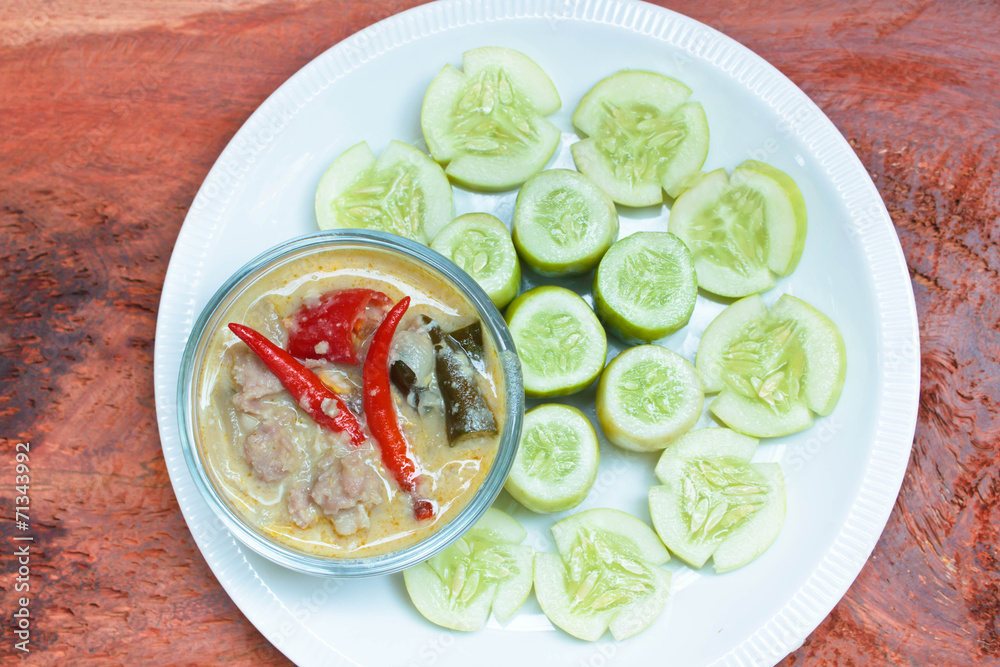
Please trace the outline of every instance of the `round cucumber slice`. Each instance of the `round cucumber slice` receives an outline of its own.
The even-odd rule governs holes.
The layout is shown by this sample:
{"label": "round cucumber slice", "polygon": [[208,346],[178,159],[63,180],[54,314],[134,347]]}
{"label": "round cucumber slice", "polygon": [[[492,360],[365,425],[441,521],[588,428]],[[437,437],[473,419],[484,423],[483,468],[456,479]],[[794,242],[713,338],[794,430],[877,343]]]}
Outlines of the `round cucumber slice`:
{"label": "round cucumber slice", "polygon": [[699,345],[697,367],[709,392],[722,391],[709,407],[713,414],[730,428],[758,437],[776,437],[804,429],[812,425],[812,413],[829,415],[838,400],[846,372],[846,351],[838,329],[829,318],[805,302],[789,295],[783,295],[768,314],[761,298],[755,295],[737,301],[725,310],[707,327]]}
{"label": "round cucumber slice", "polygon": [[603,189],[617,203],[630,206],[646,206],[662,203],[664,188],[672,197],[677,195],[686,176],[702,167],[708,151],[709,131],[703,108],[697,103],[683,104],[692,91],[683,84],[664,75],[642,71],[623,71],[602,80],[583,98],[573,117],[573,124],[589,137],[573,145],[572,150],[577,167]]}
{"label": "round cucumber slice", "polygon": [[578,409],[567,405],[551,404],[540,406],[526,412],[518,452],[504,487],[515,499],[531,511],[542,513],[558,512],[570,509],[581,503],[589,492],[596,478],[599,461],[599,445],[596,433],[589,419]]}
{"label": "round cucumber slice", "polygon": [[607,352],[607,336],[596,316],[584,300],[574,292],[561,287],[544,286],[532,289],[518,296],[508,307],[505,316],[521,361],[525,394],[530,397],[543,397],[567,395],[583,389],[592,383],[602,371]]}
{"label": "round cucumber slice", "polygon": [[595,275],[593,290],[596,312],[607,328],[627,343],[651,342],[678,330],[689,321],[697,298],[697,281],[690,251],[676,236],[666,232],[637,232],[615,243],[602,259]]}
{"label": "round cucumber slice", "polygon": [[495,617],[501,622],[511,616],[527,598],[532,584],[533,548],[519,543],[527,536],[524,530],[513,518],[491,507],[471,530],[444,551],[425,562],[404,571],[404,582],[412,601],[423,616],[434,623],[451,629],[467,631],[480,629],[489,617],[491,607]]}
{"label": "round cucumber slice", "polygon": [[474,278],[487,294],[497,308],[503,308],[515,297],[520,285],[521,274],[520,265],[507,227],[496,217],[485,213],[470,213],[458,217],[446,226],[434,237],[429,247],[450,259]]}
{"label": "round cucumber slice", "polygon": [[768,289],[774,285],[774,274],[785,275],[794,270],[804,246],[806,225],[804,203],[791,178],[770,166],[756,161],[737,167],[729,178],[723,168],[707,174],[680,194],[671,209],[668,221],[669,231],[679,236],[692,251],[700,288],[725,297],[742,297]]}
{"label": "round cucumber slice", "polygon": [[544,118],[562,105],[554,86],[543,70],[528,57],[514,50],[498,47],[485,47],[463,53],[463,71],[447,64],[432,82],[426,94],[421,111],[421,127],[431,153],[435,160],[447,165],[446,172],[457,183],[475,189],[495,191],[513,188],[544,167],[554,152],[560,138],[560,131]]}
{"label": "round cucumber slice", "polygon": [[552,527],[560,555],[538,553],[535,562],[535,589],[539,603],[546,615],[554,624],[576,637],[594,642],[609,628],[616,640],[625,639],[648,627],[663,611],[669,592],[670,574],[658,567],[669,559],[669,554],[655,534],[646,524],[623,512],[609,509],[595,509],[575,515]]}
{"label": "round cucumber slice", "polygon": [[513,225],[513,242],[520,256],[539,273],[550,276],[569,276],[582,274],[597,265],[603,255],[617,238],[619,229],[618,215],[613,201],[599,188],[579,172],[562,169],[555,169],[540,172],[529,179],[520,190],[516,202]]}
{"label": "round cucumber slice", "polygon": [[697,371],[688,361],[674,352],[656,345],[644,345],[631,348],[623,352],[609,363],[599,382],[596,401],[597,417],[609,441],[622,448],[638,451],[651,451],[664,448],[696,423],[702,412],[704,397]]}
{"label": "round cucumber slice", "polygon": [[373,229],[401,235],[425,244],[452,218],[452,188],[440,166],[417,149],[393,140],[378,159],[364,141],[349,149],[334,161],[320,181],[315,198],[316,215],[320,229],[353,228]]}
{"label": "round cucumber slice", "polygon": [[656,476],[663,485],[650,488],[649,501],[654,527],[671,552],[692,567],[699,568],[711,557],[718,572],[734,569],[757,557],[771,544],[779,531],[784,517],[784,484],[777,464],[751,464],[750,460],[757,446],[757,441],[726,429],[712,428],[693,431],[682,438],[662,455],[656,467]]}

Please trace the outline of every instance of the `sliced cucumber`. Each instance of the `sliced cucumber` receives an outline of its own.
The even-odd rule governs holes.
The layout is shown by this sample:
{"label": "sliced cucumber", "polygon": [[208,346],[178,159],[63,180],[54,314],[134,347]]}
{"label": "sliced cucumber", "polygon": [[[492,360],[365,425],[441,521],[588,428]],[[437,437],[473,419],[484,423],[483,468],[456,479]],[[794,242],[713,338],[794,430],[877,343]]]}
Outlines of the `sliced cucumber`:
{"label": "sliced cucumber", "polygon": [[349,149],[334,161],[322,178],[316,191],[315,206],[319,229],[356,228],[374,229],[400,235],[427,244],[452,218],[452,192],[446,176],[437,164],[420,151],[402,142],[393,141],[378,159],[364,141]]}
{"label": "sliced cucumber", "polygon": [[770,490],[765,505],[752,515],[745,525],[720,545],[713,555],[713,562],[716,572],[724,573],[745,565],[763,553],[773,542],[779,533],[784,521],[786,510],[784,479],[778,463],[758,463],[751,465],[765,480]]}
{"label": "sliced cucumber", "polygon": [[846,352],[838,329],[827,317],[803,301],[789,295],[783,295],[768,314],[761,297],[754,295],[740,300],[728,307],[707,328],[700,342],[696,364],[708,391],[721,393],[710,405],[711,412],[730,428],[757,437],[775,437],[808,428],[812,423],[812,412],[823,415],[830,413],[838,400],[846,372]]}
{"label": "sliced cucumber", "polygon": [[782,409],[731,391],[723,391],[709,406],[711,413],[722,423],[739,432],[756,437],[779,437],[810,428],[813,423],[812,415],[804,403],[798,401],[792,402]]}
{"label": "sliced cucumber", "polygon": [[518,452],[504,487],[515,499],[531,511],[542,513],[558,512],[570,509],[582,502],[589,492],[596,478],[599,460],[599,445],[596,433],[589,419],[578,408],[556,404],[541,405],[526,412]]}
{"label": "sliced cucumber", "polygon": [[697,281],[690,251],[676,236],[666,232],[637,232],[615,243],[602,259],[595,276],[593,290],[596,312],[607,328],[627,343],[651,342],[676,331],[687,323],[693,311],[697,296]]}
{"label": "sliced cucumber", "polygon": [[404,571],[404,580],[411,599],[422,615],[433,623],[452,629],[465,631],[480,629],[489,617],[491,608],[495,617],[501,622],[512,616],[528,596],[532,583],[533,548],[520,544],[527,534],[513,518],[491,507],[471,530],[444,551],[421,564]]}
{"label": "sliced cucumber", "polygon": [[836,325],[824,314],[803,301],[791,295],[785,294],[778,299],[770,313],[772,318],[787,318],[795,321],[800,328],[802,339],[802,349],[805,359],[802,382],[805,402],[811,410],[819,415],[828,415],[838,402],[846,373],[846,351],[843,339]]}
{"label": "sliced cucumber", "polygon": [[590,385],[602,372],[607,352],[607,336],[596,316],[584,300],[574,292],[561,287],[544,286],[532,289],[518,296],[508,307],[505,316],[521,361],[525,394],[530,397],[545,397],[571,394]]}
{"label": "sliced cucumber", "polygon": [[560,131],[543,117],[559,109],[561,102],[552,82],[540,67],[526,56],[514,50],[497,47],[485,47],[463,53],[463,71],[446,64],[432,82],[426,94],[421,111],[421,126],[426,141],[435,160],[447,165],[446,172],[455,182],[471,188],[492,191],[509,189],[522,183],[533,174],[542,169],[554,152],[560,137]]}
{"label": "sliced cucumber", "polygon": [[506,306],[516,295],[520,285],[521,274],[520,265],[507,227],[497,217],[484,213],[470,213],[458,217],[446,226],[434,237],[429,247],[450,259],[474,278],[498,308]]}
{"label": "sliced cucumber", "polygon": [[670,574],[658,567],[669,560],[669,554],[655,534],[647,525],[626,513],[610,509],[596,509],[574,515],[552,527],[552,531],[560,554],[538,553],[535,562],[535,589],[540,606],[550,620],[571,635],[594,642],[609,628],[616,640],[625,639],[648,627],[663,611],[669,592]]}
{"label": "sliced cucumber", "polygon": [[679,195],[670,211],[669,230],[680,237],[692,251],[700,288],[724,297],[742,297],[768,289],[774,285],[774,274],[787,275],[794,269],[801,255],[805,240],[806,222],[804,202],[792,178],[765,163],[752,161],[738,167],[729,178],[722,169],[707,174]]}
{"label": "sliced cucumber", "polygon": [[597,391],[596,408],[598,419],[606,435],[611,442],[625,449],[643,451],[662,449],[693,426],[701,415],[704,397],[697,371],[688,361],[674,352],[656,345],[644,345],[628,349],[612,360],[602,375]]}
{"label": "sliced cucumber", "polygon": [[516,202],[513,226],[513,241],[521,257],[539,273],[550,276],[569,276],[582,274],[594,267],[618,236],[619,222],[614,202],[599,188],[579,172],[562,169],[555,169],[540,172],[529,179],[520,190]]}
{"label": "sliced cucumber", "polygon": [[767,313],[767,309],[762,298],[755,294],[735,302],[722,311],[705,330],[699,342],[696,359],[696,367],[700,374],[706,393],[717,393],[726,387],[723,378],[723,355],[742,330],[753,321],[765,319]]}
{"label": "sliced cucumber", "polygon": [[785,511],[784,486],[779,466],[773,463],[751,464],[750,460],[757,446],[757,440],[724,429],[712,428],[693,431],[682,438],[662,455],[656,467],[656,476],[663,485],[650,488],[649,501],[654,527],[671,552],[692,567],[699,568],[711,557],[718,573],[742,566],[762,553],[773,542],[782,525]]}
{"label": "sliced cucumber", "polygon": [[785,192],[792,207],[796,222],[797,229],[796,236],[797,241],[787,265],[784,271],[771,267],[778,275],[787,275],[798,265],[804,247],[807,230],[807,214],[805,202],[801,192],[794,180],[784,172],[766,163],[755,160],[747,160],[739,165],[738,170],[751,170],[759,172],[777,182]]}
{"label": "sliced cucumber", "polygon": [[683,104],[692,91],[683,84],[664,75],[642,71],[623,71],[602,80],[583,98],[573,117],[573,124],[589,137],[573,145],[572,150],[577,167],[609,194],[615,202],[629,206],[646,206],[662,203],[664,189],[673,197],[679,194],[684,177],[702,167],[708,151],[709,131],[703,108],[697,103]]}

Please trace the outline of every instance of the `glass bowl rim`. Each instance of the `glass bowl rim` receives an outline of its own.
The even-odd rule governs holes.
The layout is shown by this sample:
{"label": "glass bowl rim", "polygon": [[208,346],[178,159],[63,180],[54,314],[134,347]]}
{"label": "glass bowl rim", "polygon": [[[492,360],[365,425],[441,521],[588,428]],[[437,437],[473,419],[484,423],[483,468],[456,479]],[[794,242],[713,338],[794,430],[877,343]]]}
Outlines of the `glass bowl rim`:
{"label": "glass bowl rim", "polygon": [[[179,370],[177,395],[179,436],[186,463],[197,488],[218,519],[243,545],[272,562],[301,573],[341,578],[356,578],[388,574],[406,569],[426,560],[446,548],[472,527],[491,505],[502,489],[514,461],[522,427],[525,401],[520,364],[511,335],[504,319],[487,295],[474,279],[450,260],[428,247],[401,236],[373,230],[347,229],[320,231],[288,240],[268,249],[243,265],[216,291],[202,310],[186,340]],[[201,356],[227,307],[252,282],[283,261],[322,250],[355,245],[402,254],[415,263],[436,273],[472,303],[494,342],[504,383],[505,416],[493,464],[474,496],[449,522],[421,541],[397,551],[365,558],[341,559],[310,555],[269,539],[248,525],[221,497],[201,460],[194,425],[194,403],[198,377],[201,370]]]}

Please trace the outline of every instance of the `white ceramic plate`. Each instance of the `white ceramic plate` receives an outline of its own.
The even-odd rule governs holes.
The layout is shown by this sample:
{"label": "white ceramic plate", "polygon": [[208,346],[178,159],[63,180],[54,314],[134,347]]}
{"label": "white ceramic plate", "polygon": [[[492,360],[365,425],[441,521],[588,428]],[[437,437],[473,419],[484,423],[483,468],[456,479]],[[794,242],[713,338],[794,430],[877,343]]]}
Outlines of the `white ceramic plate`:
{"label": "white ceramic plate", "polygon": [[[397,15],[344,40],[298,72],[255,112],[221,155],[195,199],[177,241],[163,289],[156,334],[155,365],[156,405],[163,450],[179,505],[206,560],[233,600],[270,641],[298,664],[437,665],[550,663],[571,665],[636,664],[643,660],[675,665],[772,664],[800,645],[848,589],[872,550],[893,506],[908,460],[916,417],[919,355],[915,308],[904,259],[889,217],[862,164],[824,114],[786,78],[749,50],[702,24],[654,6],[626,1],[469,0],[437,2]],[[671,561],[674,583],[666,612],[644,633],[617,645],[608,637],[595,644],[575,640],[550,625],[532,598],[510,622],[465,635],[428,624],[409,603],[400,576],[343,582],[292,574],[243,549],[214,518],[189,477],[178,439],[176,389],[179,360],[194,320],[213,292],[243,263],[280,241],[315,230],[313,195],[320,176],[337,154],[364,139],[378,152],[393,138],[424,147],[419,126],[420,103],[428,83],[445,62],[460,65],[462,51],[484,45],[506,45],[531,55],[554,80],[565,106],[553,119],[566,133],[552,165],[572,168],[570,115],[583,94],[598,80],[623,68],[652,69],[683,80],[704,105],[712,132],[706,169],[731,168],[749,157],[766,160],[795,177],[804,195],[810,216],[807,244],[799,269],[764,296],[769,305],[784,291],[800,296],[832,317],[844,334],[850,362],[843,396],[834,413],[803,433],[763,443],[756,459],[780,461],[787,480],[788,513],[781,535],[764,555],[741,570],[718,577],[709,566],[698,572]],[[627,454],[603,442],[601,468],[596,486],[580,509],[616,506],[648,521],[647,495],[656,456]],[[663,343],[693,360],[700,334],[723,306],[700,297],[691,324]],[[482,195],[456,189],[456,213],[487,210],[509,223],[516,194]],[[564,515],[534,516],[503,495],[497,503],[524,523],[536,548],[554,550],[547,528]],[[665,229],[668,209],[624,214],[621,230]],[[593,418],[592,391],[578,399]],[[586,294],[586,280],[574,284]]]}

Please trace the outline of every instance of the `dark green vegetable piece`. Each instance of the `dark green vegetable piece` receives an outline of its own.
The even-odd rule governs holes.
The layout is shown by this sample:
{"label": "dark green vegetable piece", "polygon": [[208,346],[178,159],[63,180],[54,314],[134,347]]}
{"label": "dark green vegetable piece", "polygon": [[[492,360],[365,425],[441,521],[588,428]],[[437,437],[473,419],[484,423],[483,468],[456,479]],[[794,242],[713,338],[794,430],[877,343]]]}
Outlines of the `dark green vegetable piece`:
{"label": "dark green vegetable piece", "polygon": [[415,408],[419,405],[419,393],[422,388],[417,386],[417,378],[415,373],[403,360],[396,360],[390,367],[390,379],[392,383],[401,393],[405,397],[409,400],[411,393],[413,394],[413,404]]}
{"label": "dark green vegetable piece", "polygon": [[[445,424],[449,445],[454,446],[467,437],[486,434],[493,435],[498,433],[495,419],[476,381],[476,370],[467,351],[452,335],[444,333],[436,323],[430,323],[428,330],[435,349],[435,371],[444,406]],[[481,353],[481,328],[479,335]]]}
{"label": "dark green vegetable piece", "polygon": [[482,326],[481,322],[477,320],[476,322],[460,329],[453,331],[450,335],[468,354],[471,359],[477,362],[481,361],[483,356],[483,341]]}

